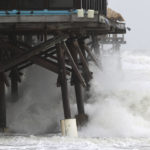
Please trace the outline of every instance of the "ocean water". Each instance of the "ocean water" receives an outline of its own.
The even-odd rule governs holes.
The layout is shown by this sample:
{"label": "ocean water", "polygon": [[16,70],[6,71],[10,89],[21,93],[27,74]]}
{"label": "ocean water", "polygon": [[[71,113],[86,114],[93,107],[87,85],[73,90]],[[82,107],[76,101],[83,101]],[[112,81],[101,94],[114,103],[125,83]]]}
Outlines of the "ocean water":
{"label": "ocean water", "polygon": [[136,139],[126,138],[67,138],[59,136],[54,135],[46,136],[32,136],[34,135],[28,136],[21,136],[17,135],[19,136],[4,136],[0,138],[0,150],[149,150],[150,139],[140,138]]}
{"label": "ocean water", "polygon": [[[60,89],[52,88],[53,85],[56,84],[56,77],[49,73],[34,66],[26,74],[23,85],[27,88],[22,93],[23,97],[17,104],[8,104],[8,125],[10,130],[21,133],[20,135],[11,135],[8,133],[0,136],[0,149],[3,150],[74,150],[144,150],[150,150],[150,52],[147,50],[122,50],[119,58],[117,54],[113,54],[104,53],[102,59],[103,71],[100,70],[91,63],[90,67],[93,72],[94,78],[91,82],[90,98],[87,102],[85,106],[86,113],[89,115],[89,121],[87,125],[79,129],[79,138],[74,138],[62,137],[59,133],[57,134],[42,135],[41,133],[48,131],[50,132],[55,131],[59,131],[59,120],[63,118],[63,114]],[[76,106],[74,102],[74,96],[71,88],[69,88],[70,94],[72,113],[74,116],[76,113]],[[39,77],[43,76],[44,80]],[[31,75],[35,77],[31,79]],[[49,78],[50,74],[53,76]],[[53,102],[49,99],[53,99]]]}

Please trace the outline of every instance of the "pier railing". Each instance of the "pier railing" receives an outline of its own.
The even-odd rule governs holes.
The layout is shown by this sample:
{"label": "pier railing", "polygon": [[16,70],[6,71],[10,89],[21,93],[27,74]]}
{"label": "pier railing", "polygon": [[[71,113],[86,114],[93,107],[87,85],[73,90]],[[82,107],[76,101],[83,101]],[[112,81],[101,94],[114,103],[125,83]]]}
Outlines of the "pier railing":
{"label": "pier railing", "polygon": [[78,9],[82,8],[86,10],[91,9],[95,10],[96,11],[101,14],[106,15],[107,11],[107,0],[12,0],[0,0],[0,10],[42,10],[46,9],[51,10],[65,10]]}

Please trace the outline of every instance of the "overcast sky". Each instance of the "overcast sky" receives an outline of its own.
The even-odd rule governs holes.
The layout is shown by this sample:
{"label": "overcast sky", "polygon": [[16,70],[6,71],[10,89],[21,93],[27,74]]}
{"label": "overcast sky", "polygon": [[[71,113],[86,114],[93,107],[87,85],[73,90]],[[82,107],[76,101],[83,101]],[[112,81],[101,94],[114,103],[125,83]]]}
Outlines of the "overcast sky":
{"label": "overcast sky", "polygon": [[131,32],[128,32],[126,36],[126,39],[128,43],[125,47],[125,48],[132,49],[149,49],[150,51],[150,0],[108,0],[108,7],[109,7],[117,11],[122,14],[126,21],[127,26],[131,27],[132,28]]}

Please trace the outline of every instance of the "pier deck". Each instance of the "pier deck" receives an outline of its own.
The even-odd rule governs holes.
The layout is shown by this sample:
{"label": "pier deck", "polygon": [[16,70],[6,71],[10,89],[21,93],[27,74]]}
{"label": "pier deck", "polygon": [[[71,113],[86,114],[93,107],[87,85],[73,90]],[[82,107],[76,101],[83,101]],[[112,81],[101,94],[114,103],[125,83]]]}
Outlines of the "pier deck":
{"label": "pier deck", "polygon": [[6,33],[15,32],[19,34],[23,34],[22,33],[26,34],[29,32],[35,33],[45,31],[48,33],[56,31],[63,31],[68,32],[72,31],[87,32],[95,31],[99,34],[105,34],[124,33],[126,32],[126,28],[124,23],[118,23],[108,19],[104,16],[102,16],[98,14],[93,18],[87,18],[86,16],[82,18],[77,17],[77,14],[73,14],[67,15],[69,14],[58,15],[60,14],[47,15],[41,14],[43,15],[5,15],[5,16],[0,14],[0,32],[4,34]]}

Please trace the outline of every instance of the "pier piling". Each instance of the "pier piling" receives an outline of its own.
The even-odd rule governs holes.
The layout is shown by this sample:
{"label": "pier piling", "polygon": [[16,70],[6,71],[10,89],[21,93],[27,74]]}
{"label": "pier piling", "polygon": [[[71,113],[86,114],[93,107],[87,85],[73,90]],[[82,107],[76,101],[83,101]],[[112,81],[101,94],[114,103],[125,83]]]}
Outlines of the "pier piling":
{"label": "pier piling", "polygon": [[6,109],[5,94],[5,84],[4,77],[4,73],[0,73],[0,131],[3,132],[4,132],[4,131],[6,128]]}
{"label": "pier piling", "polygon": [[64,113],[65,119],[70,119],[71,117],[70,105],[68,93],[68,89],[66,75],[65,60],[64,50],[61,45],[61,43],[58,43],[56,46],[57,55],[58,59],[59,71],[60,80],[62,95],[63,103]]}

